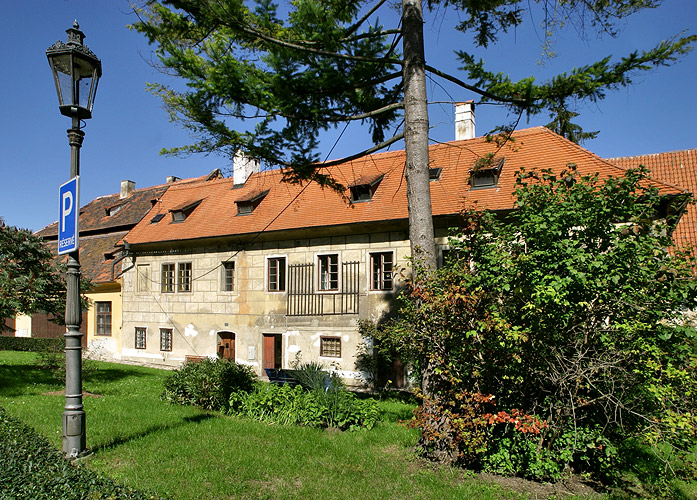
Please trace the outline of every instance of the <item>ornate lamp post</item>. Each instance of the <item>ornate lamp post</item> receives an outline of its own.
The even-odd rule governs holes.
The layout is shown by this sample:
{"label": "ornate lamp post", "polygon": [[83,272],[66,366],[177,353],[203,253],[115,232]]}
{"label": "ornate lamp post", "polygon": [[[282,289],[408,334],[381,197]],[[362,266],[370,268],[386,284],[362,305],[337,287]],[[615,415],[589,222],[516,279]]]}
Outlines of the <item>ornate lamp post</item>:
{"label": "ornate lamp post", "polygon": [[[71,160],[70,175],[71,179],[79,176],[79,153],[85,133],[80,129],[80,120],[90,119],[98,81],[101,76],[101,62],[92,51],[83,45],[84,33],[80,31],[76,20],[71,28],[67,30],[67,44],[59,41],[47,49],[46,53],[53,74],[59,101],[59,107],[61,114],[72,118],[72,127],[67,131],[71,150]],[[68,254],[67,274],[66,279],[67,291],[65,321],[66,325],[66,389],[65,393],[66,401],[62,418],[63,450],[68,457],[76,457],[86,452],[85,415],[82,402],[82,350],[81,343],[83,335],[80,331],[81,319],[80,288],[79,282],[80,270],[79,255],[76,244],[75,249]],[[78,239],[78,227],[74,230],[76,243]]]}

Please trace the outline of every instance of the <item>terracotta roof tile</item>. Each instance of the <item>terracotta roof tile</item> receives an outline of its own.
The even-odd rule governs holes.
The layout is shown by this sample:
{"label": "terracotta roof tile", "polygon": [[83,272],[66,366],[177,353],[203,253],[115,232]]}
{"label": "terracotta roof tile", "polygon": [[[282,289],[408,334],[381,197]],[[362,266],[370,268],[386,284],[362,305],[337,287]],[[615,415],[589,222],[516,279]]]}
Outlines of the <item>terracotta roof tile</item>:
{"label": "terracotta roof tile", "polygon": [[[196,178],[181,180],[171,183],[139,189],[125,198],[120,198],[120,193],[103,196],[89,202],[80,208],[80,246],[79,251],[82,275],[95,283],[106,283],[111,281],[112,261],[120,256],[120,251],[115,247],[128,232],[150,212],[152,208],[168,189],[173,186],[180,187],[203,183],[210,180],[223,177],[217,169],[209,174]],[[46,243],[56,255],[57,243],[58,221],[40,230],[36,234],[43,237]],[[67,260],[67,256],[57,256],[56,260],[63,263]],[[104,258],[109,254],[114,258]],[[118,210],[113,209],[120,206]]]}
{"label": "terracotta roof tile", "polygon": [[[80,260],[82,276],[96,284],[111,282],[112,262],[119,257],[120,253],[115,247],[118,242],[128,231],[120,231],[102,235],[84,236],[80,238],[79,256]],[[46,244],[54,254],[57,252],[57,240],[46,241]],[[57,256],[56,260],[63,263],[67,263],[67,256]],[[117,265],[117,271],[120,269]]]}
{"label": "terracotta roof tile", "polygon": [[[609,161],[623,168],[635,168],[642,165],[649,169],[653,178],[681,188],[694,195],[697,194],[697,149],[684,150],[636,156],[609,158]],[[679,247],[688,246],[693,247],[697,246],[697,207],[691,203],[678,223],[673,234],[674,243]]]}
{"label": "terracotta roof tile", "polygon": [[[261,232],[407,219],[406,184],[403,178],[405,158],[403,150],[372,155],[330,168],[330,172],[342,185],[350,186],[360,179],[384,175],[370,202],[353,204],[335,192],[312,183],[303,186],[281,182],[281,171],[274,170],[253,174],[242,187],[233,187],[233,179],[219,179],[204,183],[171,186],[150,213],[124,237],[130,244],[141,244],[247,234]],[[546,168],[559,172],[570,163],[576,164],[579,171],[585,174],[599,173],[601,177],[623,175],[622,169],[543,127],[535,127],[513,133],[514,139],[499,149],[497,145],[482,138],[431,145],[430,150],[430,168],[443,168],[439,180],[431,182],[432,209],[435,216],[457,214],[468,205],[483,209],[500,210],[513,208],[514,173],[522,168],[539,170]],[[475,161],[489,153],[505,157],[497,188],[469,189],[470,170]],[[184,222],[172,224],[167,217],[154,224],[149,222],[156,214],[163,213],[191,199],[204,199]],[[238,216],[235,202],[268,189],[268,194],[250,215]],[[665,194],[677,194],[681,190],[654,182]]]}

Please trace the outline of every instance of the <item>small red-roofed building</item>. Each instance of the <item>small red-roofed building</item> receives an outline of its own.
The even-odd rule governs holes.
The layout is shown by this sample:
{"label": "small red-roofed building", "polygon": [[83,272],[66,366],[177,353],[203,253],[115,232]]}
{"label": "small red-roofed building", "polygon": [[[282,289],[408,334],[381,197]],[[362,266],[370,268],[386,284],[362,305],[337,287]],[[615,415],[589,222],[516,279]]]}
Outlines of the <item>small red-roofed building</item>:
{"label": "small red-roofed building", "polygon": [[[125,180],[121,182],[120,192],[96,198],[80,208],[79,219],[79,253],[81,276],[91,282],[92,288],[84,294],[89,300],[89,308],[83,312],[80,330],[83,334],[83,348],[87,349],[87,356],[105,359],[121,360],[122,325],[121,274],[128,264],[124,261],[123,238],[151,209],[170,186],[185,185],[190,182],[199,182],[223,176],[216,170],[209,174],[199,178],[184,180],[169,178],[166,184],[136,190],[134,181]],[[63,336],[66,327],[57,324],[49,314],[39,313],[30,317],[19,315],[15,320],[15,335],[49,338]],[[36,232],[55,254],[58,262],[67,262],[67,255],[57,256],[58,225],[57,221]]]}
{"label": "small red-roofed building", "polygon": [[[404,150],[375,154],[326,169],[346,190],[341,193],[312,184],[283,184],[281,170],[260,171],[246,167],[245,176],[170,186],[146,216],[124,237],[132,266],[123,275],[123,347],[121,353],[123,360],[175,366],[189,358],[221,356],[249,365],[262,377],[267,369],[292,368],[296,362],[316,361],[333,368],[348,382],[363,377],[355,359],[363,341],[357,327],[359,319],[379,320],[392,309],[404,275],[409,272],[409,249]],[[448,249],[449,228],[456,226],[465,207],[506,212],[514,208],[515,173],[521,169],[560,172],[573,163],[580,174],[599,174],[601,178],[623,176],[623,169],[540,126],[515,132],[509,140],[502,142],[481,137],[430,145],[431,199],[439,261]],[[667,199],[684,195],[684,189],[650,180]]]}

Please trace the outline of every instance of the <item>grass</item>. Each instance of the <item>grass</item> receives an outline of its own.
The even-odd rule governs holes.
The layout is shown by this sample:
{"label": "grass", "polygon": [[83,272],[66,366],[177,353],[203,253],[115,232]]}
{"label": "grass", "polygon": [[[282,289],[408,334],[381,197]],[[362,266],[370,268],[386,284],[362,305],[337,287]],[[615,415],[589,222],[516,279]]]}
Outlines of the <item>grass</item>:
{"label": "grass", "polygon": [[[417,439],[417,432],[400,425],[396,421],[410,416],[410,404],[390,400],[382,405],[384,421],[373,430],[341,433],[298,427],[272,426],[244,419],[205,412],[193,408],[170,405],[158,400],[167,371],[100,362],[98,369],[84,377],[84,390],[102,397],[84,397],[88,446],[95,453],[84,462],[90,469],[130,486],[179,499],[220,499],[251,498],[296,499],[308,498],[339,499],[389,499],[396,498],[425,499],[510,499],[526,497],[483,482],[460,470],[442,467],[431,467],[414,458],[411,450]],[[62,383],[53,379],[49,372],[36,369],[34,353],[0,351],[0,405],[48,438],[59,449],[61,445],[61,417],[64,401],[63,395],[46,395],[61,390]]]}

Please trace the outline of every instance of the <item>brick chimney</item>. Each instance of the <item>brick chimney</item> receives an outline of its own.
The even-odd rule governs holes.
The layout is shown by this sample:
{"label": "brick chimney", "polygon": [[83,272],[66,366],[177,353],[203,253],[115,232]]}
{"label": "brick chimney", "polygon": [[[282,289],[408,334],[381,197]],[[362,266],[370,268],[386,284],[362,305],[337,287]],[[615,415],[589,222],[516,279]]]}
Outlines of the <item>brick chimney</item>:
{"label": "brick chimney", "polygon": [[260,170],[260,164],[258,159],[254,159],[247,156],[241,151],[238,150],[233,159],[233,182],[235,186],[239,185],[243,185],[252,173],[258,173]]}
{"label": "brick chimney", "polygon": [[120,195],[120,199],[126,198],[132,194],[135,190],[135,182],[130,180],[122,180],[121,182]]}
{"label": "brick chimney", "polygon": [[474,101],[465,101],[467,102],[455,103],[455,140],[462,140],[473,139],[475,136],[475,126]]}

